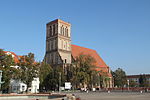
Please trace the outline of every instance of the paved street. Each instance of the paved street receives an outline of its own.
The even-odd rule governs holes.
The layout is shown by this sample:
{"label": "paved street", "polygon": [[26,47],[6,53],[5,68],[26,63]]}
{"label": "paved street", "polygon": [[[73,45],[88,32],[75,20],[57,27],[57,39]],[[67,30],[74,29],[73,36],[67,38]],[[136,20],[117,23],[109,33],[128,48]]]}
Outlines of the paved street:
{"label": "paved street", "polygon": [[123,92],[124,93],[120,92],[115,92],[109,93],[103,92],[99,92],[93,93],[95,92],[91,92],[87,93],[74,93],[74,94],[79,96],[81,99],[82,100],[150,100],[150,93],[141,93],[143,94],[136,92],[131,92],[133,93],[129,92],[131,93]]}

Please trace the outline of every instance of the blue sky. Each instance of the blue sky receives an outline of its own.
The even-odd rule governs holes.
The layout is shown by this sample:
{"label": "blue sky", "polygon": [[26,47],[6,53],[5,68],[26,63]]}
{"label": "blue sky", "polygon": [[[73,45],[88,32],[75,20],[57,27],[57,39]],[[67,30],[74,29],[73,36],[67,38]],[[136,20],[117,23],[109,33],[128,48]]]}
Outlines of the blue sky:
{"label": "blue sky", "polygon": [[119,67],[124,69],[127,74],[135,74],[150,73],[150,0],[1,0],[0,3],[0,48],[5,50],[14,52],[19,55],[24,55],[30,52],[34,53],[37,61],[41,61],[43,59],[45,52],[46,27],[46,23],[47,23],[55,19],[59,18],[72,24],[72,43],[81,46],[93,49],[97,51],[106,63],[113,71]]}

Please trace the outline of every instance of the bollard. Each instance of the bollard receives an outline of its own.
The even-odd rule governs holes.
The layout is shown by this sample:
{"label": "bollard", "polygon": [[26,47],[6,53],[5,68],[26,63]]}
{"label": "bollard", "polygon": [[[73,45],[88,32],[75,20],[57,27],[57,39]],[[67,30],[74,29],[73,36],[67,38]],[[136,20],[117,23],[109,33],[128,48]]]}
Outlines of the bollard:
{"label": "bollard", "polygon": [[142,89],[140,92],[141,93],[143,93]]}
{"label": "bollard", "polygon": [[110,91],[107,92],[110,93]]}

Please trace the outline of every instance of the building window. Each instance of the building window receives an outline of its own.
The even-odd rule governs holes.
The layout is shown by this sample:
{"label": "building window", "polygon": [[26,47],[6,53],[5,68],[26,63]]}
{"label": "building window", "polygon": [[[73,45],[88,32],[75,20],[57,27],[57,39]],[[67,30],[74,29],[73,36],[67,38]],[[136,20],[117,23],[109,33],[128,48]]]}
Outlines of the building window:
{"label": "building window", "polygon": [[55,34],[59,33],[58,32],[58,24],[56,24],[55,27]]}
{"label": "building window", "polygon": [[66,29],[64,27],[64,36],[66,36]]}
{"label": "building window", "polygon": [[53,35],[55,35],[55,23],[53,26]]}
{"label": "building window", "polygon": [[64,28],[63,26],[62,31],[63,37],[64,35]]}
{"label": "building window", "polygon": [[68,38],[68,29],[66,27],[66,35]]}
{"label": "building window", "polygon": [[51,55],[51,62],[53,65],[53,52]]}
{"label": "building window", "polygon": [[52,36],[52,27],[50,25],[49,36],[47,37]]}
{"label": "building window", "polygon": [[62,34],[62,30],[63,26],[61,26],[60,30],[60,34]]}
{"label": "building window", "polygon": [[65,58],[64,63],[67,63],[67,60]]}

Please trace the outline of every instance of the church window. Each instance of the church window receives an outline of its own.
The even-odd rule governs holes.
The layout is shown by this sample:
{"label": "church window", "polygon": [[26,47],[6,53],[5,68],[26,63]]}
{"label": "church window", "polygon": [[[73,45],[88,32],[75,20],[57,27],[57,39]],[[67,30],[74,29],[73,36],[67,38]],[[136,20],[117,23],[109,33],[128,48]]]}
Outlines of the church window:
{"label": "church window", "polygon": [[62,34],[62,30],[63,26],[61,26],[60,30],[60,34]]}
{"label": "church window", "polygon": [[53,35],[55,35],[55,23],[53,26]]}
{"label": "church window", "polygon": [[55,34],[59,33],[58,32],[58,24],[56,24],[55,27]]}
{"label": "church window", "polygon": [[65,58],[64,63],[67,63],[67,60]]}
{"label": "church window", "polygon": [[63,26],[62,31],[63,37],[64,35],[64,28]]}
{"label": "church window", "polygon": [[50,29],[48,37],[52,35],[52,27],[50,25]]}
{"label": "church window", "polygon": [[64,36],[66,36],[66,28],[64,28]]}
{"label": "church window", "polygon": [[53,52],[51,55],[51,62],[53,65]]}
{"label": "church window", "polygon": [[66,27],[66,35],[68,38],[68,29]]}

